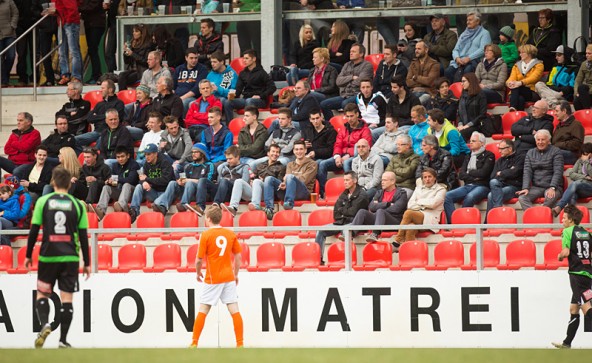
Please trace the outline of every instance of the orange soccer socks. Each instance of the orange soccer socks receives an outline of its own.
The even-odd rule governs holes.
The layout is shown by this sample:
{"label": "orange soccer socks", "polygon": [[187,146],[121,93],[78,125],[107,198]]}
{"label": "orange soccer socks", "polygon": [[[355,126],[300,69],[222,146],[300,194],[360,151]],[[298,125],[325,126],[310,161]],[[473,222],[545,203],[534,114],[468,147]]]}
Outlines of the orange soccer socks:
{"label": "orange soccer socks", "polygon": [[240,312],[237,312],[231,315],[233,322],[236,339],[237,345],[237,347],[243,347],[243,320],[241,315]]}
{"label": "orange soccer socks", "polygon": [[196,346],[200,336],[205,324],[206,314],[202,312],[199,312],[195,320],[193,328],[192,344],[190,345],[195,346]]}

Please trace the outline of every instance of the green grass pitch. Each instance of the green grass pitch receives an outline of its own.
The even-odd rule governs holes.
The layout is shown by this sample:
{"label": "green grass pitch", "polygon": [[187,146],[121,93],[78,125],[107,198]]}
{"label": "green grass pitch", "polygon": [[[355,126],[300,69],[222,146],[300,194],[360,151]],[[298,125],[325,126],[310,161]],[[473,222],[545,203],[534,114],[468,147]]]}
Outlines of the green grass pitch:
{"label": "green grass pitch", "polygon": [[249,363],[277,363],[281,362],[294,363],[324,363],[328,362],[345,363],[351,362],[362,363],[393,362],[407,363],[426,362],[466,363],[477,362],[521,363],[526,362],[549,363],[586,361],[590,359],[590,351],[582,350],[498,349],[382,349],[378,348],[372,349],[283,349],[248,348],[244,349],[200,349],[196,350],[184,349],[81,349],[59,350],[55,349],[35,350],[0,350],[0,363],[50,362],[63,363],[73,362],[96,363],[100,362],[117,363],[149,362],[194,363],[230,363],[234,362]]}

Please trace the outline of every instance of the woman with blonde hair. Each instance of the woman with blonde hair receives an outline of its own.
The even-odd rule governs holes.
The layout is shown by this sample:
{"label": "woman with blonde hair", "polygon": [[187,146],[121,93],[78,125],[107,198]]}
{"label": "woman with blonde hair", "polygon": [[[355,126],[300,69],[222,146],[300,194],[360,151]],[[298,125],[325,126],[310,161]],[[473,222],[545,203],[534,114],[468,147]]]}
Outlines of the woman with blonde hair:
{"label": "woman with blonde hair", "polygon": [[353,40],[349,39],[350,30],[347,24],[341,20],[336,20],[332,25],[330,38],[327,44],[327,48],[329,49],[330,57],[330,61],[333,67],[340,71],[344,64],[350,60],[350,49],[354,42]]}
{"label": "woman with blonde hair", "polygon": [[319,42],[315,38],[314,31],[311,25],[305,24],[300,28],[299,36],[299,40],[295,42],[290,50],[289,55],[290,71],[287,77],[288,84],[291,86],[295,85],[298,80],[309,76],[310,71],[313,67],[312,55],[314,50],[319,46]]}
{"label": "woman with blonde hair", "polygon": [[330,58],[330,54],[328,48],[314,48],[312,57],[313,67],[308,79],[311,87],[311,95],[316,98],[319,103],[328,98],[336,96],[339,94],[339,90],[336,84],[336,80],[338,75],[338,71],[333,66],[329,64]]}
{"label": "woman with blonde hair", "polygon": [[521,110],[525,109],[525,103],[537,100],[538,96],[535,91],[535,85],[542,77],[544,69],[543,62],[537,58],[537,48],[530,44],[526,44],[519,47],[520,60],[513,66],[510,76],[506,82],[506,86],[511,89],[510,96],[510,111]]}
{"label": "woman with blonde hair", "polygon": [[[70,173],[71,177],[71,186],[69,190],[69,193],[78,198],[84,200],[86,196],[85,189],[86,187],[79,180],[81,170],[81,166],[77,156],[73,148],[67,147],[62,147],[60,150],[58,155],[59,165],[63,167]],[[46,185],[43,189],[43,195],[53,192],[53,187],[50,185]]]}

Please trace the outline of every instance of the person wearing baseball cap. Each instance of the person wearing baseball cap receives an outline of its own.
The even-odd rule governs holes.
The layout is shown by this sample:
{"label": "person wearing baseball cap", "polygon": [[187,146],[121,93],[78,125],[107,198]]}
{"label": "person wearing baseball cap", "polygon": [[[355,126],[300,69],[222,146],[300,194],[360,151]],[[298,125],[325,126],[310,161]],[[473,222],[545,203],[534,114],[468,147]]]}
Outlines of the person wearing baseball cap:
{"label": "person wearing baseball cap", "polygon": [[430,20],[432,31],[422,38],[426,44],[429,44],[429,56],[439,61],[440,65],[442,71],[448,67],[450,62],[452,59],[452,52],[457,42],[457,34],[454,32],[448,29],[445,17],[441,13],[437,13],[430,16]]}
{"label": "person wearing baseball cap", "polygon": [[540,81],[535,84],[535,91],[541,98],[546,100],[549,104],[552,107],[564,100],[573,101],[576,66],[572,64],[571,59],[573,52],[571,49],[560,44],[552,53],[555,53],[556,64],[551,71],[546,82]]}

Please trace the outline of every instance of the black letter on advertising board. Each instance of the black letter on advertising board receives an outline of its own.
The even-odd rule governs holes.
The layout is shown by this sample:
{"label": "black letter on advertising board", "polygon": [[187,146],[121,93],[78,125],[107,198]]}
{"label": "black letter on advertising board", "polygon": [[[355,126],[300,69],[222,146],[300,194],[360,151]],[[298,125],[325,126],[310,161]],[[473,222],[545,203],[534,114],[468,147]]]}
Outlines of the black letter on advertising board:
{"label": "black letter on advertising board", "polygon": [[486,295],[490,294],[490,287],[463,287],[461,290],[461,300],[462,322],[462,331],[492,331],[492,324],[471,324],[470,317],[470,312],[485,312],[489,311],[489,305],[485,304],[470,304],[470,295]]}
{"label": "black letter on advertising board", "polygon": [[[58,295],[53,291],[49,298],[53,303],[55,309],[50,309],[50,313],[52,310],[54,313],[54,321],[51,322],[52,331],[57,329],[59,327],[61,320],[61,315],[60,311],[61,305],[61,301]],[[37,290],[32,290],[32,314],[33,332],[40,332],[41,328],[37,315],[35,305],[37,294]],[[51,316],[48,318],[51,319]]]}
{"label": "black letter on advertising board", "polygon": [[[348,323],[347,322],[347,317],[337,288],[329,288],[327,295],[317,330],[318,331],[325,331],[326,326],[327,322],[331,321],[340,322],[341,324],[342,331],[351,331]],[[329,315],[330,311],[333,304],[334,304],[337,311],[337,315]]]}
{"label": "black letter on advertising board", "polygon": [[[419,321],[418,316],[421,314],[429,315],[432,319],[433,327],[433,331],[441,331],[440,320],[439,315],[436,311],[440,303],[440,297],[438,291],[432,288],[410,288],[411,322],[411,331],[419,331]],[[419,307],[419,295],[427,295],[431,297],[433,303],[428,307]]]}
{"label": "black letter on advertising board", "polygon": [[183,307],[173,289],[166,289],[165,292],[166,299],[165,304],[166,308],[166,332],[173,332],[173,307],[174,307],[182,321],[187,332],[191,332],[192,330],[195,318],[195,306],[194,289],[188,289],[187,303],[188,311],[186,315]]}
{"label": "black letter on advertising board", "polygon": [[86,332],[91,332],[91,320],[92,322],[91,315],[91,290],[83,290],[83,332],[88,333]]}
{"label": "black letter on advertising board", "polygon": [[372,302],[373,320],[373,331],[381,331],[381,307],[380,298],[382,295],[391,296],[391,288],[362,288],[362,296],[373,296]]}
{"label": "black letter on advertising board", "polygon": [[2,323],[6,325],[6,331],[10,333],[14,333],[14,328],[12,324],[10,316],[4,299],[2,291],[0,289],[0,323]]}
{"label": "black letter on advertising board", "polygon": [[284,331],[286,320],[288,313],[288,308],[290,308],[290,331],[295,332],[297,331],[297,288],[286,288],[281,310],[281,314],[279,313],[273,289],[269,288],[263,288],[262,291],[262,331],[267,332],[269,331],[269,312],[270,306],[273,317],[276,332]]}
{"label": "black letter on advertising board", "polygon": [[511,330],[516,332],[520,331],[520,325],[519,302],[519,287],[512,287],[511,290]]}
{"label": "black letter on advertising board", "polygon": [[[116,294],[113,299],[111,311],[113,321],[117,329],[124,333],[132,333],[138,330],[141,326],[143,322],[145,314],[145,310],[142,298],[138,292],[132,289],[123,289]],[[121,302],[124,297],[131,297],[134,301],[137,307],[137,311],[136,320],[130,325],[125,325],[121,320],[119,314],[119,306]]]}

